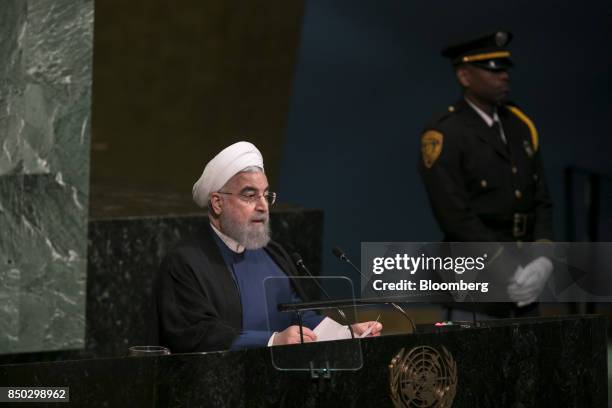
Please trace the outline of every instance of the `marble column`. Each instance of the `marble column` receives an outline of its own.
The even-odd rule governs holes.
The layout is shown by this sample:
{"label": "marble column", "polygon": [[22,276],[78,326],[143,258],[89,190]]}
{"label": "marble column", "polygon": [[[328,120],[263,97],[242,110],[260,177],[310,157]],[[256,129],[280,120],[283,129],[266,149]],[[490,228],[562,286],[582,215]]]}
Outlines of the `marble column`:
{"label": "marble column", "polygon": [[0,11],[0,139],[0,354],[9,353],[80,348],[84,346],[87,231],[89,176],[90,116],[94,0],[2,0]]}

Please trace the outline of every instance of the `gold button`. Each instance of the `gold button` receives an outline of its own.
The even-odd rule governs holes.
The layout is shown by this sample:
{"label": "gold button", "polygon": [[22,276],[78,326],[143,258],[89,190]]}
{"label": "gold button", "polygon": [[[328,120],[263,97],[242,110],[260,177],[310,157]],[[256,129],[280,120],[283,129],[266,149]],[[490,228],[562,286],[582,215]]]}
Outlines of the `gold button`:
{"label": "gold button", "polygon": [[449,112],[454,112],[455,109],[454,106],[449,106],[448,109]]}
{"label": "gold button", "polygon": [[517,174],[518,172],[518,170],[516,166],[512,166],[512,172],[513,174]]}
{"label": "gold button", "polygon": [[515,190],[515,195],[517,199],[523,198],[522,197],[522,192],[519,190]]}
{"label": "gold button", "polygon": [[482,179],[484,180],[481,180],[481,184],[480,182],[482,188],[486,188],[488,184],[486,180]]}

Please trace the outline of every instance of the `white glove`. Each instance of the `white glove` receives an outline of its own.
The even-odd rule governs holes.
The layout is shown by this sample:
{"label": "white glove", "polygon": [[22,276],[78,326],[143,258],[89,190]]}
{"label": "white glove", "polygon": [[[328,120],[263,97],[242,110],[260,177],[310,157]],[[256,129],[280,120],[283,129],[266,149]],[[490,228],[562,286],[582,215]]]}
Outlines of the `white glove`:
{"label": "white glove", "polygon": [[519,265],[507,289],[509,297],[520,307],[533,303],[538,297],[543,289],[549,277],[553,270],[553,265],[549,258],[543,257],[539,257],[531,262],[523,268]]}

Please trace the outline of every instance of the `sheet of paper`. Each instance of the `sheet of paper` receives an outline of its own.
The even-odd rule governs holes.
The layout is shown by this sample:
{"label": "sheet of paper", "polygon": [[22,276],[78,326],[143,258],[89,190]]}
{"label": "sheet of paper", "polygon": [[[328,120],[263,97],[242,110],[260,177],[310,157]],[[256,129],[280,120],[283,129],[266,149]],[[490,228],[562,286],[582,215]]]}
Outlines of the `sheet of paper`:
{"label": "sheet of paper", "polygon": [[313,330],[317,337],[317,341],[326,341],[346,339],[350,339],[351,337],[348,327],[340,324],[334,320],[328,317],[327,317]]}

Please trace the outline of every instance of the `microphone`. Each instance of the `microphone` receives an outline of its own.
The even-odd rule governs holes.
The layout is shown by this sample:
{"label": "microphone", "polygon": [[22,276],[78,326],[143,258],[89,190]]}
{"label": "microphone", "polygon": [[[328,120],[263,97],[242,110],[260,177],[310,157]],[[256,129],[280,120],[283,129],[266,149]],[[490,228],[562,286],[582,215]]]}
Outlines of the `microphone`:
{"label": "microphone", "polygon": [[[321,292],[329,301],[333,300],[329,294],[319,282],[317,278],[312,274],[306,266],[302,258],[299,253],[293,251],[292,255],[291,255],[296,265],[302,269],[309,277],[313,278],[314,282]],[[348,321],[348,319],[343,311],[339,308],[337,308],[338,313],[344,320],[348,328],[352,338],[354,339],[354,335],[353,330],[351,326]]]}
{"label": "microphone", "polygon": [[302,258],[300,254],[296,252],[293,252],[291,256],[293,259],[296,265],[300,267],[300,268],[304,268],[310,276],[310,273],[304,263]]}
{"label": "microphone", "polygon": [[[334,247],[332,250],[333,255],[334,255],[342,261],[347,263],[356,271],[357,271],[364,280],[365,283],[369,279],[362,273],[360,269],[356,267],[346,255],[344,251],[338,247]],[[413,333],[417,332],[416,326],[414,322],[404,309],[394,302],[385,302],[391,305],[401,313],[410,323],[412,327]]]}
{"label": "microphone", "polygon": [[348,259],[345,254],[343,250],[338,247],[334,247],[332,250],[332,252],[334,255],[342,260],[346,260]]}
{"label": "microphone", "polygon": [[319,289],[328,299],[328,300],[332,300],[331,297],[320,284],[317,279],[309,270],[306,266],[302,258],[299,253],[295,252],[293,252],[291,256],[292,256],[293,260],[297,266],[303,270],[308,276],[313,278],[316,285]]}
{"label": "microphone", "polygon": [[364,280],[364,282],[367,282],[368,278],[362,273],[360,269],[356,267],[346,255],[344,251],[338,247],[334,247],[332,250],[333,255],[334,255],[342,261],[346,262],[347,263],[356,271],[357,271]]}

